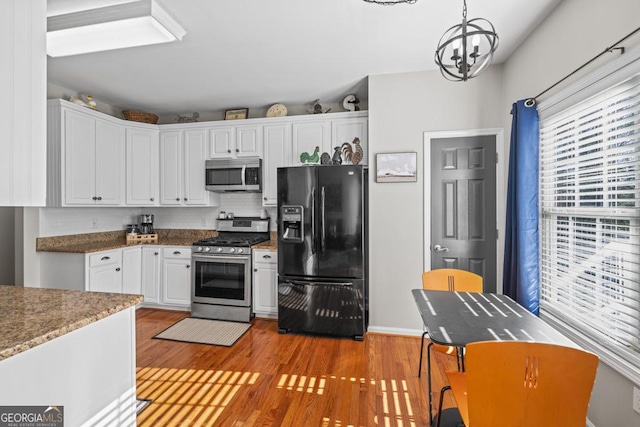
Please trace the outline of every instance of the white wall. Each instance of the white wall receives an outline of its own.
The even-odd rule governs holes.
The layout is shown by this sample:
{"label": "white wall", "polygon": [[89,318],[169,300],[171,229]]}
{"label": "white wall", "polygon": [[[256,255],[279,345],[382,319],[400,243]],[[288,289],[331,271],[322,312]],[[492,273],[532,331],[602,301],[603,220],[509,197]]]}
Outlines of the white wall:
{"label": "white wall", "polygon": [[[535,96],[640,26],[640,2],[636,0],[563,0],[553,12],[515,52],[504,65],[505,108],[516,100]],[[640,415],[632,410],[633,384],[628,380],[601,362],[596,379],[588,415],[590,421],[597,427],[620,426],[640,426]],[[611,59],[619,57],[619,52],[606,55],[582,71],[581,76]],[[561,88],[576,81],[577,77],[573,77],[541,98],[554,94]],[[628,48],[639,44],[638,36],[623,44]],[[506,118],[505,125],[508,136],[510,124],[510,118]]]}
{"label": "white wall", "polygon": [[[422,330],[422,323],[410,291],[422,287],[421,276],[424,268],[423,234],[423,196],[425,169],[423,164],[424,152],[424,131],[451,131],[501,128],[510,111],[504,104],[502,67],[494,66],[477,78],[465,83],[455,83],[445,80],[438,71],[369,76],[369,164],[375,167],[375,153],[409,151],[418,153],[418,182],[376,184],[374,174],[370,174],[369,234],[370,238],[369,258],[370,264],[370,330],[383,332],[419,334]],[[503,221],[504,214],[499,213],[499,218]]]}

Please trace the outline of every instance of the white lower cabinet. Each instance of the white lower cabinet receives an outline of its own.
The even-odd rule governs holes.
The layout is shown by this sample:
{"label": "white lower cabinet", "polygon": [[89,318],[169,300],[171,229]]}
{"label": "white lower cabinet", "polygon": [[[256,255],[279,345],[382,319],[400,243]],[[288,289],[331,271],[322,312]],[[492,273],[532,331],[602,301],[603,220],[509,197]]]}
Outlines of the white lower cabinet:
{"label": "white lower cabinet", "polygon": [[128,294],[142,294],[142,247],[130,247],[122,250],[122,292]]}
{"label": "white lower cabinet", "polygon": [[253,251],[253,308],[254,314],[258,317],[277,317],[278,310],[277,295],[277,251],[258,249]]}
{"label": "white lower cabinet", "polygon": [[122,250],[113,250],[87,255],[89,268],[87,270],[88,278],[86,282],[86,289],[90,291],[118,293],[122,293]]}
{"label": "white lower cabinet", "polygon": [[162,303],[170,305],[181,305],[189,308],[191,301],[190,295],[191,285],[191,250],[187,247],[164,247],[162,250]]}
{"label": "white lower cabinet", "polygon": [[142,247],[142,252],[141,256],[142,260],[141,282],[144,299],[143,303],[147,303],[158,304],[160,301],[159,297],[161,264],[160,248],[153,246]]}

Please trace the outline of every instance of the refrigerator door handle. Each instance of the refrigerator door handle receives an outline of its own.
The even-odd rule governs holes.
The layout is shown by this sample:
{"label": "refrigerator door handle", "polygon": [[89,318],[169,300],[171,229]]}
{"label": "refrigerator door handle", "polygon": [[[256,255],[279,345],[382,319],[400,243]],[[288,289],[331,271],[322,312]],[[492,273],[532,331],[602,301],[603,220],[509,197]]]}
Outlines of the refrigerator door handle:
{"label": "refrigerator door handle", "polygon": [[325,250],[326,243],[325,228],[325,187],[323,186],[321,190],[321,246],[323,253]]}
{"label": "refrigerator door handle", "polygon": [[311,228],[312,246],[311,250],[312,254],[316,252],[316,240],[315,217],[315,187],[312,187],[311,196]]}
{"label": "refrigerator door handle", "polygon": [[329,282],[313,281],[313,282],[290,280],[284,280],[284,282],[292,285],[303,286],[316,286],[320,285],[323,286],[327,285],[340,286],[353,286],[353,282]]}

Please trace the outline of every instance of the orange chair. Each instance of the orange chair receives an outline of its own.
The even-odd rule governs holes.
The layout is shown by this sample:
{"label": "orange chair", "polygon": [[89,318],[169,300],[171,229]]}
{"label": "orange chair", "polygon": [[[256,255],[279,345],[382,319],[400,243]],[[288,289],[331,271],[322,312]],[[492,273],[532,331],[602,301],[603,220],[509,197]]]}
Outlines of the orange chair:
{"label": "orange chair", "polygon": [[469,344],[466,348],[465,359],[466,372],[446,371],[450,386],[443,387],[436,425],[442,427],[439,420],[444,420],[442,408],[442,395],[449,388],[453,391],[460,417],[466,427],[518,426],[523,427],[585,427],[587,411],[598,365],[598,357],[594,354],[575,348],[536,342],[510,341],[486,341]]}
{"label": "orange chair", "polygon": [[[454,291],[463,292],[483,292],[483,280],[481,276],[464,270],[452,269],[436,269],[425,272],[422,276],[423,289],[428,290]],[[430,425],[432,425],[432,393],[431,360],[430,353],[432,346],[435,351],[446,354],[452,355],[456,355],[458,362],[458,369],[460,369],[460,359],[457,354],[456,349],[452,347],[439,345],[430,342],[427,348],[428,368],[429,415]],[[418,376],[421,377],[422,364],[424,347],[424,340],[428,332],[425,331],[422,335]]]}

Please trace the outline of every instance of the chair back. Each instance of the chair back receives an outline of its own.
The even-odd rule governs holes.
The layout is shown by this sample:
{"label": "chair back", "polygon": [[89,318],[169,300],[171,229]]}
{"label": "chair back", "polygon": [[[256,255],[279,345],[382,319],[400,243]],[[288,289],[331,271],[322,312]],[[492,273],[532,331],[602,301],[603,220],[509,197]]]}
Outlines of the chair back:
{"label": "chair back", "polygon": [[423,285],[423,289],[428,290],[456,291],[463,292],[483,292],[483,277],[468,271],[456,269],[435,269],[423,273],[422,277]]}
{"label": "chair back", "polygon": [[488,341],[469,344],[466,348],[466,373],[469,423],[471,427],[517,426],[522,427],[556,426],[569,427],[584,427],[586,423],[587,411],[598,364],[598,356],[579,349],[537,342],[505,341]]}

